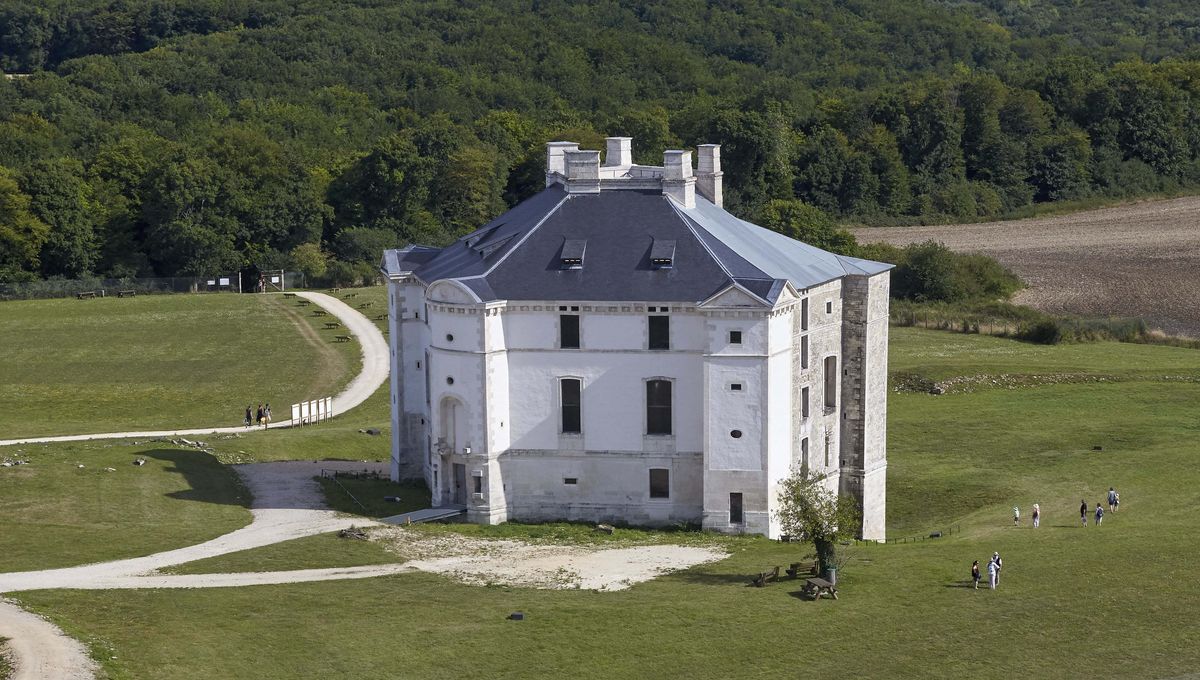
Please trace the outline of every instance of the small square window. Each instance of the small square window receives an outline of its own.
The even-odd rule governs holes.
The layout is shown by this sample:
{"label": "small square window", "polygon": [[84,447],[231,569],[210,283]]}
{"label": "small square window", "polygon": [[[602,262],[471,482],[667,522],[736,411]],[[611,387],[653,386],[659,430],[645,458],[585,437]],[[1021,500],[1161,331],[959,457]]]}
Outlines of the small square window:
{"label": "small square window", "polygon": [[742,342],[742,331],[729,331],[729,343],[731,344],[740,345]]}
{"label": "small square window", "polygon": [[740,383],[730,383],[730,391],[742,391],[744,386]]}
{"label": "small square window", "polygon": [[572,477],[564,478],[563,483],[566,485],[577,485],[577,478]]}

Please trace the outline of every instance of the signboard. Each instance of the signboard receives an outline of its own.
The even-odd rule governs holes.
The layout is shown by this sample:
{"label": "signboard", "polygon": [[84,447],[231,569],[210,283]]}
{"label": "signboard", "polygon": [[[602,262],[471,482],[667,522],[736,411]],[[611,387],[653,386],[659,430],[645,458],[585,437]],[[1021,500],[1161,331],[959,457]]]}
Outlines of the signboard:
{"label": "signboard", "polygon": [[230,281],[230,279],[226,277],[223,277],[219,279],[219,285],[224,286],[228,286]]}

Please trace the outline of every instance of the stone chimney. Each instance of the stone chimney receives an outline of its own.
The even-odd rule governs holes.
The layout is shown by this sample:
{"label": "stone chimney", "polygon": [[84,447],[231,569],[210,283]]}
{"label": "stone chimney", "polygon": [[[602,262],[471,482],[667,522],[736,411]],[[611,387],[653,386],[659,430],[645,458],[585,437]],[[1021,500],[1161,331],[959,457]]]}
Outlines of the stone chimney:
{"label": "stone chimney", "polygon": [[576,150],[569,150],[564,152],[566,171],[566,186],[568,193],[600,193],[600,152],[596,150]]}
{"label": "stone chimney", "polygon": [[720,145],[714,144],[704,144],[698,146],[698,163],[696,187],[700,194],[718,207],[723,207],[722,171],[720,161]]}
{"label": "stone chimney", "polygon": [[[569,151],[578,151],[579,147],[578,143],[559,141],[546,143],[547,154],[546,177],[546,186],[548,187],[566,177],[566,166],[565,153]],[[562,176],[555,178],[555,174]]]}
{"label": "stone chimney", "polygon": [[604,167],[628,167],[632,165],[632,138],[628,137],[608,137],[606,140],[606,152],[604,162]]}
{"label": "stone chimney", "polygon": [[684,208],[695,208],[695,197],[696,179],[693,175],[691,152],[683,150],[666,150],[664,154],[664,167],[662,183],[663,194],[672,198]]}

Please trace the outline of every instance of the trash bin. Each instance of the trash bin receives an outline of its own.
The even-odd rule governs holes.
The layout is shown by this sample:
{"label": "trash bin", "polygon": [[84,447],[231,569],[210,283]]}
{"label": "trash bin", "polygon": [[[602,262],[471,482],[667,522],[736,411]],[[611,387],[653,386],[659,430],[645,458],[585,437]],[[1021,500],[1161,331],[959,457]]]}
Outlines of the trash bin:
{"label": "trash bin", "polygon": [[825,569],[823,576],[823,578],[835,586],[837,583],[837,567],[832,565],[828,565]]}

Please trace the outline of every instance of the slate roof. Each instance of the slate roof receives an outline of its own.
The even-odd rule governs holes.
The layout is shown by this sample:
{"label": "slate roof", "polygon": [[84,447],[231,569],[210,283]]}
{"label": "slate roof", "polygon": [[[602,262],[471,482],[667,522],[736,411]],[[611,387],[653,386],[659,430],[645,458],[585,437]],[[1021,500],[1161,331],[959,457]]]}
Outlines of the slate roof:
{"label": "slate roof", "polygon": [[[873,275],[890,269],[892,265],[836,255],[741,220],[697,195],[695,208],[683,208],[660,192],[619,189],[569,196],[561,186],[555,184],[443,249],[415,245],[385,252],[380,270],[392,277],[411,273],[427,285],[443,279],[455,279],[472,290],[481,300],[536,300],[700,302],[736,282],[768,303],[774,303],[787,281],[800,290],[849,275]],[[660,254],[670,251],[672,263],[665,267]],[[651,252],[661,259],[652,263]]]}

